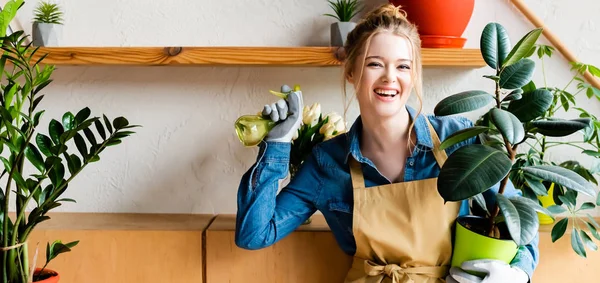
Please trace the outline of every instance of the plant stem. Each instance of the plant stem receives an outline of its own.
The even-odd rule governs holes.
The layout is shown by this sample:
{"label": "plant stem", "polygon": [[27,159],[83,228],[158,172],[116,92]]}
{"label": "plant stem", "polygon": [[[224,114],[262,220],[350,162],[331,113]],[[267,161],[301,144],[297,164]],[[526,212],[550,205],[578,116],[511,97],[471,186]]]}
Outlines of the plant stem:
{"label": "plant stem", "polygon": [[542,65],[542,70],[544,82],[544,87],[548,88],[547,87],[547,84],[546,75],[544,61],[543,57],[541,58],[540,58]]}
{"label": "plant stem", "polygon": [[540,160],[543,162],[544,161],[544,157],[546,149],[547,149],[546,144],[546,136],[543,136],[542,139],[542,143],[541,147],[542,146],[540,154]]}
{"label": "plant stem", "polygon": [[549,148],[562,145],[568,145],[574,147],[575,147],[582,150],[586,150],[586,149],[582,147],[575,144],[567,143],[555,143],[555,144],[547,146],[547,148]]}

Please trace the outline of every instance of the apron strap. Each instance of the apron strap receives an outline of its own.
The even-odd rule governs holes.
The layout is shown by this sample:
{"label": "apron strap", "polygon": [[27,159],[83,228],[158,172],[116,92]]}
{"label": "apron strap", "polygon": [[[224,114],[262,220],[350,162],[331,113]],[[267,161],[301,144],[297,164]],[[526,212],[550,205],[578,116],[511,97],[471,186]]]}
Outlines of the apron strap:
{"label": "apron strap", "polygon": [[350,158],[349,163],[350,167],[350,171],[352,182],[353,188],[356,189],[361,188],[365,188],[365,186],[364,177],[362,173],[362,169],[360,163],[353,158]]}
{"label": "apron strap", "polygon": [[426,277],[439,279],[444,277],[448,274],[449,268],[448,266],[427,266],[403,268],[396,264],[381,265],[374,262],[375,261],[361,259],[354,257],[354,263],[357,264],[363,263],[366,275],[371,276],[378,276],[383,275],[392,279],[392,283],[414,283],[414,277]]}
{"label": "apron strap", "polygon": [[443,166],[447,159],[447,155],[445,151],[440,149],[441,142],[435,130],[427,118],[425,118],[426,122],[427,122],[432,140],[434,147],[432,151],[437,162],[440,168]]}

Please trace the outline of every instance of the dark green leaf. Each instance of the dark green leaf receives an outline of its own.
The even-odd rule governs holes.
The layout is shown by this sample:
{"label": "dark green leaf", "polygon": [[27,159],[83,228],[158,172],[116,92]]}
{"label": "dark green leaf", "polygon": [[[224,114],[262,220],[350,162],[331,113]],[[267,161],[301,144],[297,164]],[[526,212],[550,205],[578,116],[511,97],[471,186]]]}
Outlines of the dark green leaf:
{"label": "dark green leaf", "polygon": [[473,197],[473,198],[480,208],[484,210],[486,213],[486,215],[488,215],[490,214],[487,207],[485,199],[482,194],[478,194],[474,196]]}
{"label": "dark green leaf", "polygon": [[586,215],[590,221],[592,223],[593,223],[594,226],[600,228],[600,226],[595,220],[589,213],[586,213]]}
{"label": "dark green leaf", "polygon": [[83,123],[91,114],[91,110],[87,107],[86,107],[82,109],[76,114],[75,119],[79,125],[80,124]]}
{"label": "dark green leaf", "polygon": [[502,100],[503,101],[507,101],[518,100],[522,98],[523,90],[524,89],[518,88],[520,89],[515,89]]}
{"label": "dark green leaf", "polygon": [[526,174],[525,173],[524,178],[527,184],[536,194],[537,195],[544,196],[548,195],[546,187],[545,187],[541,181],[531,177]]}
{"label": "dark green leaf", "polygon": [[120,130],[129,125],[129,123],[127,119],[123,117],[118,117],[113,120],[113,125],[116,130]]}
{"label": "dark green leaf", "polygon": [[579,210],[595,209],[594,208],[596,207],[593,203],[589,202],[584,202],[586,203],[582,204]]}
{"label": "dark green leaf", "polygon": [[555,224],[551,232],[552,242],[555,242],[563,236],[566,231],[566,230],[568,223],[568,218],[564,218]]}
{"label": "dark green leaf", "polygon": [[515,100],[510,102],[508,109],[508,111],[515,115],[520,121],[524,122],[528,122],[544,114],[550,107],[552,103],[553,97],[552,93],[545,89],[538,89],[532,92],[525,92],[520,100]]}
{"label": "dark green leaf", "polygon": [[502,134],[508,141],[512,145],[521,142],[525,137],[525,132],[522,124],[516,116],[509,112],[498,108],[493,108],[490,112],[490,117],[492,121]]}
{"label": "dark green leaf", "polygon": [[63,126],[65,131],[71,130],[76,126],[75,123],[75,119],[74,115],[70,112],[67,112],[63,115],[62,120]]}
{"label": "dark green leaf", "polygon": [[36,137],[36,143],[39,148],[40,151],[46,156],[51,156],[52,154],[50,150],[52,147],[52,143],[51,139],[47,136],[38,133]]}
{"label": "dark green leaf", "polygon": [[53,81],[54,80],[48,79],[50,80],[47,80],[43,82],[35,88],[34,92],[33,93],[34,95],[41,91],[43,89]]}
{"label": "dark green leaf", "polygon": [[440,147],[441,151],[453,145],[473,137],[477,136],[477,135],[486,131],[490,129],[488,127],[478,126],[474,126],[474,127],[463,129],[458,131],[454,133],[448,137],[441,143]]}
{"label": "dark green leaf", "polygon": [[434,112],[436,116],[444,116],[462,113],[471,111],[476,110],[485,106],[491,103],[493,99],[491,95],[483,91],[476,91],[467,91],[452,95],[441,100],[435,107]]}
{"label": "dark green leaf", "polygon": [[110,134],[114,133],[113,132],[113,129],[109,120],[106,116],[107,115],[103,115],[103,119],[104,119],[105,126]]}
{"label": "dark green leaf", "polygon": [[25,154],[26,158],[33,164],[31,165],[35,166],[42,174],[45,170],[43,157],[38,150],[33,144],[29,143],[29,144],[25,149]]}
{"label": "dark green leaf", "polygon": [[49,125],[49,133],[51,138],[55,145],[60,143],[60,136],[64,133],[64,129],[62,125],[57,120],[53,119],[52,119]]}
{"label": "dark green leaf", "polygon": [[87,151],[87,147],[83,138],[80,134],[76,133],[74,137],[74,140],[77,148],[81,155],[84,160],[87,158],[88,153]]}
{"label": "dark green leaf", "polygon": [[595,239],[600,240],[600,235],[597,230],[591,223],[587,222],[586,221],[586,225],[590,231],[594,238],[597,238]]}
{"label": "dark green leaf", "polygon": [[539,229],[539,219],[535,208],[542,213],[546,214],[552,217],[549,212],[542,208],[531,200],[521,197],[515,197],[509,199],[516,209],[518,213],[518,221],[520,221],[520,239],[518,243],[525,245],[530,243],[535,237]]}
{"label": "dark green leaf", "polygon": [[487,65],[494,69],[499,69],[501,64],[510,52],[510,40],[508,34],[503,26],[497,23],[488,23],[482,33],[480,40],[481,53]]}
{"label": "dark green leaf", "polygon": [[39,122],[39,121],[43,115],[45,111],[46,110],[42,110],[38,112],[34,115],[34,127],[38,126]]}
{"label": "dark green leaf", "polygon": [[517,245],[521,245],[522,236],[521,235],[521,223],[519,213],[513,203],[509,200],[505,196],[501,194],[497,194],[497,203],[500,210],[506,221],[506,224],[512,238]]}
{"label": "dark green leaf", "polygon": [[572,228],[571,241],[571,245],[574,251],[579,255],[583,257],[586,257],[586,252],[581,238],[579,234],[575,228]]}
{"label": "dark green leaf", "polygon": [[500,75],[500,79],[499,83],[501,88],[506,89],[515,89],[520,88],[524,86],[531,81],[531,79],[533,76],[535,68],[535,62],[529,59],[522,59],[514,64],[503,69]]}
{"label": "dark green leaf", "polygon": [[120,144],[122,141],[117,139],[113,139],[109,141],[106,144],[107,148],[109,146],[112,146]]}
{"label": "dark green leaf", "polygon": [[578,118],[580,119],[565,120],[561,119],[545,120],[541,120],[532,122],[532,125],[537,128],[537,132],[546,136],[559,137],[566,136],[572,134],[589,126],[592,120],[588,118]]}
{"label": "dark green leaf", "polygon": [[517,43],[512,49],[509,53],[505,59],[502,64],[502,68],[509,66],[517,62],[523,58],[530,50],[535,44],[542,32],[542,28],[538,28],[533,30],[528,33],[522,38]]}
{"label": "dark green leaf", "polygon": [[474,144],[461,147],[451,155],[441,169],[437,182],[440,195],[447,201],[458,201],[463,200],[485,191],[505,177],[511,168],[512,164],[506,154],[489,146]]}
{"label": "dark green leaf", "polygon": [[600,151],[584,150],[582,153],[595,157],[600,157]]}
{"label": "dark green leaf", "polygon": [[562,213],[567,212],[567,210],[561,206],[557,205],[552,205],[547,208],[552,214],[558,214]]}
{"label": "dark green leaf", "polygon": [[106,139],[106,134],[104,128],[102,124],[99,120],[95,120],[94,123],[99,134],[103,140]]}
{"label": "dark green leaf", "polygon": [[65,171],[64,165],[61,163],[55,163],[51,170],[50,169],[49,176],[51,181],[54,186],[58,188],[62,183],[64,177]]}
{"label": "dark green leaf", "polygon": [[587,181],[582,177],[576,173],[568,169],[563,168],[559,166],[544,165],[525,167],[521,169],[529,174],[530,174],[543,180],[549,181],[566,187],[573,190],[586,194],[590,196],[595,196],[595,189],[593,185]]}
{"label": "dark green leaf", "polygon": [[87,128],[83,130],[85,135],[89,142],[91,146],[96,145],[97,143],[94,135],[92,131],[88,128]]}

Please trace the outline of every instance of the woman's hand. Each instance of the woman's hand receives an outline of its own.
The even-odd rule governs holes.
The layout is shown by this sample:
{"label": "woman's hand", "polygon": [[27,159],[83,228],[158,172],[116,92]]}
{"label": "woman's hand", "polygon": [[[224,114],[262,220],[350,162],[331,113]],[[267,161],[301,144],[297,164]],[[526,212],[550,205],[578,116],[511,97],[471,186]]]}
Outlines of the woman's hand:
{"label": "woman's hand", "polygon": [[[525,283],[529,282],[529,276],[522,270],[518,268],[512,267],[504,262],[497,260],[484,259],[478,260],[467,261],[462,264],[461,268],[453,267],[450,269],[450,273],[446,278],[446,283]],[[466,272],[467,271],[474,271],[483,274],[484,277],[479,277]]]}
{"label": "woman's hand", "polygon": [[303,100],[301,91],[292,91],[289,86],[284,85],[280,88],[282,93],[289,93],[286,100],[282,99],[270,105],[265,105],[262,112],[263,116],[268,117],[275,122],[281,122],[273,128],[265,138],[266,141],[279,142],[291,142],[294,135],[301,125],[302,119]]}

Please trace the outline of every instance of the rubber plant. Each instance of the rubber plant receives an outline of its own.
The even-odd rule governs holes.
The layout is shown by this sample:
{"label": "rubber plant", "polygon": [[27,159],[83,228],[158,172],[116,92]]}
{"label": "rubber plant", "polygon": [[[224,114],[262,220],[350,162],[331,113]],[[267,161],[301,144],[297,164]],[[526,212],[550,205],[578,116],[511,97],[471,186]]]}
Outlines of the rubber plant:
{"label": "rubber plant", "polygon": [[[118,117],[111,121],[104,115],[100,117],[91,117],[91,111],[87,106],[75,113],[67,112],[58,120],[52,118],[47,127],[48,135],[38,132],[45,110],[39,109],[45,88],[52,82],[51,76],[56,67],[42,63],[46,55],[34,57],[39,50],[26,43],[28,37],[22,30],[6,35],[7,27],[23,4],[24,0],[10,0],[5,5],[0,16],[4,20],[0,22],[0,37],[2,52],[0,60],[0,160],[3,164],[0,176],[6,183],[0,189],[0,212],[1,282],[6,283],[23,283],[42,280],[39,275],[46,275],[42,268],[36,270],[34,261],[30,266],[27,240],[29,236],[39,223],[49,220],[48,212],[66,202],[74,202],[74,200],[60,197],[66,192],[71,181],[88,165],[99,160],[99,156],[107,147],[119,144],[122,139],[132,134],[129,129],[138,126],[129,124],[126,118]],[[60,240],[46,245],[46,265],[59,254],[66,252],[76,245],[77,241],[63,244]]]}
{"label": "rubber plant", "polygon": [[[572,170],[591,183],[597,186],[598,182],[594,175],[600,175],[600,138],[598,134],[600,130],[600,122],[597,117],[582,107],[578,107],[576,99],[582,92],[590,99],[600,100],[600,90],[585,81],[582,77],[586,70],[596,77],[600,77],[600,69],[592,65],[571,61],[573,76],[562,88],[548,85],[544,68],[544,57],[552,58],[554,47],[539,44],[532,48],[529,55],[536,55],[542,63],[543,77],[543,88],[549,91],[553,96],[552,103],[544,115],[547,120],[558,121],[565,121],[556,117],[559,111],[567,112],[572,109],[579,113],[579,117],[591,119],[591,125],[583,129],[582,140],[563,141],[551,138],[554,136],[552,131],[546,132],[547,136],[543,136],[535,139],[529,144],[530,148],[527,152],[516,154],[516,166],[549,165],[557,165]],[[597,245],[592,241],[587,241],[591,235],[600,241],[600,235],[597,230],[600,226],[587,211],[594,209],[600,204],[600,197],[593,201],[583,199],[583,203],[578,203],[578,192],[562,185],[546,182],[542,184],[533,180],[522,171],[512,170],[510,178],[517,188],[521,189],[524,195],[534,200],[541,199],[549,204],[548,210],[556,215],[564,214],[568,216],[554,223],[551,235],[553,243],[563,237],[570,221],[574,230],[571,234],[571,242],[573,250],[582,257],[587,257],[584,241],[589,250],[598,250]],[[574,156],[575,158],[564,161],[558,164],[549,159],[547,153],[552,148],[556,149],[572,147],[581,151],[582,156]],[[588,155],[595,161],[590,168],[578,160],[584,155]],[[547,129],[543,126],[551,122],[541,121],[537,124],[543,132]],[[535,85],[532,80],[524,89],[534,89]],[[570,91],[569,87],[576,83],[575,92]],[[583,241],[577,240],[579,236]]]}
{"label": "rubber plant", "polygon": [[[518,247],[533,242],[539,228],[539,222],[536,212],[552,215],[536,201],[521,195],[508,197],[503,194],[509,181],[510,172],[521,172],[534,182],[551,182],[567,187],[576,192],[591,196],[596,196],[595,186],[571,170],[555,165],[541,165],[525,166],[515,162],[518,148],[528,140],[546,136],[566,136],[590,126],[591,119],[587,118],[568,120],[549,120],[544,116],[552,104],[553,96],[549,89],[542,88],[522,90],[529,84],[535,71],[535,63],[527,57],[542,32],[542,28],[531,30],[512,47],[506,29],[499,23],[489,23],[483,30],[480,41],[481,54],[487,65],[493,69],[493,74],[484,76],[495,85],[492,93],[480,90],[471,90],[452,95],[440,101],[433,110],[437,116],[453,115],[477,110],[485,112],[474,126],[458,131],[443,141],[442,148],[446,148],[459,142],[479,136],[480,142],[461,147],[451,154],[441,169],[438,179],[438,190],[444,201],[461,201],[472,198],[473,206],[484,211],[485,227],[480,227],[480,234],[495,238],[503,238],[500,226],[507,228],[509,237]],[[574,240],[589,243],[591,239],[576,236]],[[483,198],[483,192],[495,194],[495,198]],[[487,191],[498,183],[498,191]]]}

